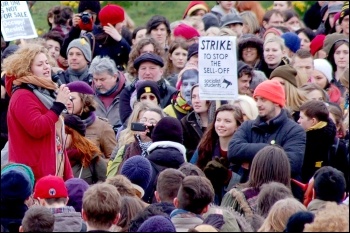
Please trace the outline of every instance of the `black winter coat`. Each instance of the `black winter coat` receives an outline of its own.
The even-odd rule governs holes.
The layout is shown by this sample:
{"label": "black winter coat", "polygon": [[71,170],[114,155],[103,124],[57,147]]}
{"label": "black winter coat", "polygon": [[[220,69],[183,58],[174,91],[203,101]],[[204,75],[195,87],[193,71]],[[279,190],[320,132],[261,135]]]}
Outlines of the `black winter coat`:
{"label": "black winter coat", "polygon": [[257,119],[244,122],[238,129],[233,136],[229,144],[228,155],[229,160],[234,164],[241,164],[245,162],[251,163],[256,153],[263,148],[268,145],[274,140],[276,144],[281,146],[285,151],[289,159],[291,167],[291,177],[300,180],[301,172],[305,150],[306,134],[301,126],[287,116],[286,110],[282,109],[280,114],[267,124],[258,117]]}
{"label": "black winter coat", "polygon": [[149,185],[145,191],[145,193],[142,199],[146,202],[151,204],[156,202],[154,195],[154,191],[156,190],[156,185],[159,173],[164,170],[168,168],[172,168],[177,169],[185,162],[186,150],[184,146],[179,143],[168,141],[161,141],[159,142],[155,142],[151,144],[147,150],[149,153],[149,155],[145,157],[151,162],[153,170],[152,175],[151,181]]}
{"label": "black winter coat", "polygon": [[181,119],[181,123],[183,130],[183,145],[185,146],[186,150],[187,161],[190,161],[193,155],[196,150],[199,143],[204,133],[197,121],[195,116],[195,112],[193,111],[186,116]]}
{"label": "black winter coat", "polygon": [[336,135],[336,127],[332,120],[328,119],[327,125],[323,128],[312,130],[306,132],[306,146],[303,165],[302,168],[302,182],[308,183],[311,178],[317,170],[321,167],[330,165],[330,151],[335,139]]}

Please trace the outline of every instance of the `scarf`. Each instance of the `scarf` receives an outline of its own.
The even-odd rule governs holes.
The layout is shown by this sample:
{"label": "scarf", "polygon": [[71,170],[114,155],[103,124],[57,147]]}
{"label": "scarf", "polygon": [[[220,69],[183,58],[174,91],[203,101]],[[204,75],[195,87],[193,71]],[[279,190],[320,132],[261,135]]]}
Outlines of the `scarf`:
{"label": "scarf", "polygon": [[81,118],[86,127],[86,128],[93,124],[96,119],[96,117],[95,112],[88,112],[90,113],[83,114]]}
{"label": "scarf", "polygon": [[69,77],[69,82],[76,81],[84,81],[90,83],[91,80],[88,79],[89,74],[89,70],[88,67],[80,71],[78,71],[74,70],[69,67],[68,66],[67,70],[66,70]]}
{"label": "scarf", "polygon": [[319,122],[313,126],[306,130],[306,132],[313,130],[315,130],[323,128],[326,126],[327,126],[327,122],[321,121]]}
{"label": "scarf", "polygon": [[189,112],[191,109],[192,108],[191,105],[188,104],[186,100],[182,97],[181,92],[179,92],[178,95],[174,96],[174,99],[173,97],[172,102],[176,110],[180,112],[185,114]]}
{"label": "scarf", "polygon": [[109,90],[105,93],[101,93],[98,89],[95,89],[95,93],[99,96],[107,97],[113,94],[117,89],[119,85],[118,84],[117,82],[114,87]]}
{"label": "scarf", "polygon": [[55,91],[58,87],[50,78],[50,80],[45,78],[40,78],[36,76],[32,75],[25,76],[17,78],[13,75],[6,74],[5,80],[5,84],[6,90],[9,96],[13,95],[12,94],[12,90],[14,86],[19,86],[23,84],[24,83],[28,84],[32,84],[35,86],[40,87],[46,89]]}
{"label": "scarf", "polygon": [[136,135],[136,138],[140,147],[142,151],[141,156],[145,157],[146,156],[148,155],[147,151],[148,147],[152,144],[152,141],[148,142],[142,142],[140,136],[138,135]]}

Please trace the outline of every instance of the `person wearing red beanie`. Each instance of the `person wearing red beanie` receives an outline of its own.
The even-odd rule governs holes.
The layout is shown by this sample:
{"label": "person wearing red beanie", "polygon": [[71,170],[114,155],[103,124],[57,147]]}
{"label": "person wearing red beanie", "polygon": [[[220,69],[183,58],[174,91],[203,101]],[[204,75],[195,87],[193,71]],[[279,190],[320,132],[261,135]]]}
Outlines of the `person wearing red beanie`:
{"label": "person wearing red beanie", "polygon": [[[306,134],[301,126],[288,116],[288,111],[284,109],[285,103],[285,96],[284,87],[278,82],[270,80],[266,80],[258,85],[255,90],[253,95],[258,108],[258,118],[246,121],[240,126],[232,137],[228,147],[228,158],[230,163],[238,165],[234,170],[238,177],[239,183],[245,183],[248,179],[250,165],[258,151],[268,145],[277,145],[283,148],[289,158],[291,170],[291,178],[301,181],[301,170],[303,162],[306,140]],[[292,185],[293,196],[300,200],[304,197],[301,189]]]}
{"label": "person wearing red beanie", "polygon": [[[322,47],[323,47],[323,43],[326,37],[326,36],[321,34],[319,35],[318,35],[311,41],[310,46],[310,51],[312,55],[316,58],[323,58],[325,57],[320,57],[320,55],[323,56],[317,52],[321,51]],[[326,54],[323,55],[326,56]]]}
{"label": "person wearing red beanie", "polygon": [[193,27],[182,23],[183,24],[179,24],[174,30],[174,33],[175,39],[178,37],[184,38],[189,46],[195,43],[198,43],[198,38],[200,35],[198,31]]}

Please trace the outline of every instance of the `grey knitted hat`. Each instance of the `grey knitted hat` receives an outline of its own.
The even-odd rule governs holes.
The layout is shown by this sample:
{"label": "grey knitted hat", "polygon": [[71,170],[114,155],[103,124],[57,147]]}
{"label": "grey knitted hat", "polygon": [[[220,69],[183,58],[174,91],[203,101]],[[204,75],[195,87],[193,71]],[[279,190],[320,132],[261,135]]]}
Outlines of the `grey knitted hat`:
{"label": "grey knitted hat", "polygon": [[91,62],[92,58],[92,54],[89,42],[88,42],[83,38],[77,38],[79,39],[75,39],[69,43],[69,45],[67,49],[67,54],[68,54],[70,49],[73,48],[77,48],[82,51],[83,54],[85,58],[88,62]]}

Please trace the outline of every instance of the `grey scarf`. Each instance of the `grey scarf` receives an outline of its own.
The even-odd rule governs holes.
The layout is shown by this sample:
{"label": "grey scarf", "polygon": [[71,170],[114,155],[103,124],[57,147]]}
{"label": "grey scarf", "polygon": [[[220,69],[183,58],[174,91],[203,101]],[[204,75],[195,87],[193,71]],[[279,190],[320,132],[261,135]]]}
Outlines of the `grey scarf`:
{"label": "grey scarf", "polygon": [[141,156],[145,157],[146,156],[148,155],[147,151],[148,147],[152,144],[152,141],[148,142],[142,142],[140,136],[138,135],[136,135],[136,140],[137,138],[140,147],[142,151]]}

